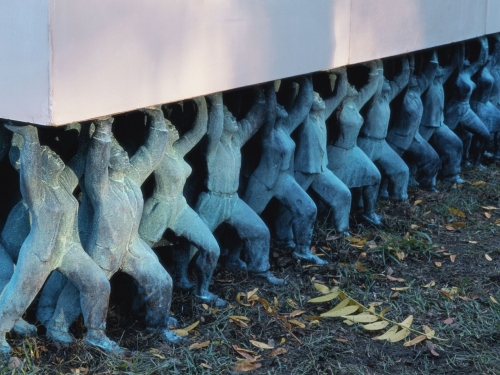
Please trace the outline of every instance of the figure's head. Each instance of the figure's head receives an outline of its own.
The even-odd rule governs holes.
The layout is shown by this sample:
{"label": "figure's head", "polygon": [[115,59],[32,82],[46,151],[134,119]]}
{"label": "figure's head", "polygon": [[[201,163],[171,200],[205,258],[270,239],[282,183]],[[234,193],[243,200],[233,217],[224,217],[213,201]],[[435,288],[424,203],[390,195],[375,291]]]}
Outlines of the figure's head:
{"label": "figure's head", "polygon": [[179,133],[177,129],[169,120],[165,119],[166,124],[168,132],[168,144],[171,145],[176,142],[179,138]]}
{"label": "figure's head", "polygon": [[61,158],[47,146],[41,146],[42,155],[41,153],[42,165],[42,169],[45,174],[50,175],[56,175],[62,172],[65,166],[65,165]]}
{"label": "figure's head", "polygon": [[236,119],[232,113],[231,113],[227,107],[228,106],[223,106],[224,118],[224,131],[231,133],[235,133],[238,129],[238,127]]}
{"label": "figure's head", "polygon": [[325,109],[326,107],[324,102],[319,93],[315,92],[313,94],[313,99],[312,108],[311,106],[312,111],[321,111]]}
{"label": "figure's head", "polygon": [[282,118],[286,118],[288,117],[288,113],[283,106],[277,103],[276,104],[276,115],[277,119]]}
{"label": "figure's head", "polygon": [[113,171],[120,172],[124,172],[128,171],[130,167],[130,163],[128,155],[126,151],[115,141],[112,144],[110,152],[109,166]]}
{"label": "figure's head", "polygon": [[346,96],[350,98],[352,98],[356,97],[358,93],[354,85],[348,84],[347,87],[347,92]]}

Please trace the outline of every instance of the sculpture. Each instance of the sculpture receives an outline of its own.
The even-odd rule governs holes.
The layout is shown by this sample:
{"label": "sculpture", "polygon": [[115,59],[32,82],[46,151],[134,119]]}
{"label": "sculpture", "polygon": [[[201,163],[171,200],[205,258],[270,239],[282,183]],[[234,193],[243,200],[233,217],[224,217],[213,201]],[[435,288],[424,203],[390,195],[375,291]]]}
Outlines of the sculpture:
{"label": "sculpture", "polygon": [[[452,51],[452,59],[449,64],[443,66],[439,66],[435,75],[427,90],[421,96],[423,107],[423,112],[421,122],[419,128],[419,132],[423,139],[429,142],[440,157],[440,167],[443,182],[452,183],[462,183],[466,182],[460,176],[460,164],[462,156],[463,145],[460,139],[444,122],[444,105],[445,97],[443,85],[448,79],[456,68],[458,64],[458,54]],[[434,51],[434,58],[439,64],[437,51]]]}
{"label": "sculpture", "polygon": [[[138,229],[143,209],[143,198],[140,187],[144,181],[153,171],[163,156],[168,136],[165,120],[161,108],[143,108],[149,122],[149,133],[145,142],[130,160],[127,154],[117,142],[112,142],[111,126],[114,119],[110,117],[94,121],[96,127],[88,152],[85,173],[85,182],[86,192],[94,210],[93,221],[85,224],[92,228],[90,237],[86,245],[86,249],[90,256],[109,278],[118,271],[125,272],[134,278],[143,297],[146,310],[146,328],[150,331],[160,330],[163,338],[168,341],[179,342],[181,338],[168,329],[168,325],[177,323],[170,315],[170,308],[172,292],[172,281],[166,270],[162,267],[154,253],[138,235]],[[47,333],[56,341],[67,343],[73,341],[68,329],[80,312],[77,292],[71,283],[67,283],[59,298],[55,313],[47,327]]]}
{"label": "sculpture", "polygon": [[9,124],[5,127],[25,138],[21,154],[20,178],[22,195],[29,208],[32,221],[30,233],[22,245],[17,266],[12,277],[0,297],[0,350],[4,353],[10,352],[10,347],[6,341],[5,336],[32,301],[51,272],[56,269],[68,277],[81,293],[81,305],[87,330],[86,343],[114,353],[122,353],[118,345],[107,338],[104,332],[110,289],[109,283],[105,275],[83,250],[78,237],[77,226],[78,203],[72,193],[78,182],[78,177],[71,168],[66,167],[60,158],[48,148],[39,146],[37,129],[33,126],[17,126]]}
{"label": "sculpture", "polygon": [[436,53],[434,53],[423,69],[418,75],[414,73],[415,67],[415,59],[413,55],[410,55],[410,76],[408,85],[403,91],[403,96],[401,102],[400,107],[392,110],[392,125],[387,133],[386,140],[389,145],[406,161],[409,166],[415,166],[417,171],[416,180],[421,189],[433,192],[437,192],[436,187],[436,178],[439,166],[439,156],[429,144],[428,142],[421,137],[418,131],[423,112],[423,106],[421,98],[422,93],[426,91],[434,78],[438,65]]}
{"label": "sculpture", "polygon": [[[476,74],[472,77],[476,85],[476,89],[471,97],[470,104],[471,108],[486,126],[491,136],[493,136],[494,142],[494,154],[498,155],[500,151],[498,143],[498,134],[500,130],[500,109],[493,104],[490,99],[492,89],[495,83],[495,79],[491,73],[494,58],[487,58],[487,61],[481,66]],[[488,56],[488,40],[485,36],[480,38],[478,38],[481,50],[481,55]]]}
{"label": "sculpture", "polygon": [[[490,56],[490,72],[494,79],[494,82],[490,94],[490,101],[496,108],[500,109],[500,32],[491,36],[492,42],[493,47]],[[494,133],[494,156],[496,159],[500,159],[500,138],[498,133]]]}
{"label": "sculpture", "polygon": [[370,223],[376,225],[381,225],[380,217],[374,212],[381,178],[380,172],[369,158],[357,145],[357,138],[364,121],[359,111],[377,90],[380,72],[378,68],[381,63],[373,61],[367,64],[370,69],[368,83],[358,91],[348,83],[346,95],[336,111],[338,134],[327,147],[328,163],[327,167],[350,189],[359,191],[363,202],[363,218]]}
{"label": "sculpture", "polygon": [[[159,241],[167,228],[171,229],[175,235],[184,237],[198,249],[199,254],[196,260],[195,269],[197,280],[195,295],[198,299],[204,302],[219,301],[219,305],[225,305],[224,301],[220,299],[209,291],[209,284],[219,256],[220,251],[219,246],[212,233],[194,210],[189,207],[183,194],[184,185],[191,172],[191,167],[184,161],[184,157],[200,140],[206,134],[208,118],[206,101],[204,97],[193,98],[197,108],[197,116],[192,129],[179,138],[179,134],[173,125],[170,129],[166,150],[161,162],[154,171],[155,183],[153,196],[146,201],[139,230],[140,235],[150,246]],[[192,287],[185,272],[182,272],[174,283],[178,282],[180,286],[188,289]],[[190,260],[176,252],[173,260],[186,262]],[[185,266],[178,269],[185,270]]]}
{"label": "sculpture", "polygon": [[[238,122],[229,110],[223,104],[222,93],[218,93],[208,96],[210,106],[207,138],[206,157],[208,173],[206,183],[207,191],[202,193],[199,197],[195,210],[204,221],[212,232],[224,221],[235,228],[239,236],[246,243],[246,251],[245,262],[240,260],[239,245],[229,251],[230,263],[239,268],[247,270],[257,276],[264,277],[271,283],[281,285],[284,281],[273,276],[270,271],[269,256],[270,236],[268,228],[260,218],[238,195],[239,177],[241,166],[241,148],[261,126],[263,122],[266,104],[261,89],[256,88],[257,99],[245,118]],[[211,274],[214,270],[205,270]]]}
{"label": "sculpture", "polygon": [[[319,198],[330,210],[332,214],[331,224],[338,233],[342,233],[349,237],[349,216],[351,205],[351,194],[349,188],[328,168],[327,145],[327,134],[326,121],[344,98],[347,91],[347,75],[345,67],[330,72],[329,76],[332,87],[332,95],[323,100],[317,92],[311,93],[314,99],[309,113],[294,134],[297,146],[295,153],[295,178],[299,185],[306,191],[311,188]],[[279,227],[284,231],[290,227],[291,216],[289,212],[287,215],[279,220]],[[333,94],[335,83],[337,86],[336,93]]]}
{"label": "sculpture", "polygon": [[266,93],[267,111],[262,134],[262,152],[259,164],[250,177],[243,200],[258,214],[262,213],[271,199],[275,196],[290,214],[287,229],[291,227],[295,243],[293,256],[317,264],[327,263],[310,252],[310,247],[316,215],[316,206],[312,200],[293,177],[295,144],[290,135],[305,118],[311,107],[313,101],[311,77],[301,77],[299,80],[300,90],[293,106],[289,113],[277,103],[275,87],[271,84],[266,85]]}
{"label": "sculpture", "polygon": [[360,131],[357,143],[359,147],[363,150],[378,168],[382,176],[388,180],[387,192],[389,197],[396,199],[403,200],[407,200],[407,188],[409,176],[409,170],[407,166],[400,157],[387,143],[385,139],[387,134],[390,117],[390,103],[402,90],[407,85],[409,78],[409,67],[407,57],[401,58],[402,70],[391,82],[384,77],[383,70],[383,63],[379,60],[378,68],[382,70],[378,78],[378,86],[376,92],[363,109],[364,123]]}
{"label": "sculpture", "polygon": [[[452,94],[445,104],[444,113],[445,124],[459,135],[464,143],[464,150],[462,158],[466,162],[470,152],[472,166],[480,168],[484,168],[481,163],[481,158],[490,137],[489,131],[481,120],[472,110],[470,106],[470,100],[472,93],[476,86],[471,78],[479,69],[484,63],[486,59],[485,51],[482,47],[478,60],[471,64],[465,57],[465,45],[461,43],[458,51],[459,67],[459,71],[453,77]],[[469,139],[471,143],[469,152]]]}

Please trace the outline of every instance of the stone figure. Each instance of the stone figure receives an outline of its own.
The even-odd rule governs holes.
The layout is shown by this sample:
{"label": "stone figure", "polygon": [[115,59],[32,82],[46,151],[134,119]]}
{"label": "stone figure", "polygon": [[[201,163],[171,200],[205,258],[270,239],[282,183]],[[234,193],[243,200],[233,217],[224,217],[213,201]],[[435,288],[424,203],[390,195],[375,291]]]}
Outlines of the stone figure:
{"label": "stone figure", "polygon": [[[283,284],[284,281],[273,276],[269,269],[270,232],[260,217],[238,196],[239,181],[241,165],[241,148],[261,126],[263,122],[266,105],[262,91],[258,87],[256,101],[244,119],[237,121],[231,112],[223,104],[222,93],[213,94],[208,97],[210,104],[206,151],[206,156],[208,176],[206,182],[207,191],[200,194],[195,210],[212,232],[221,224],[225,222],[234,227],[239,236],[246,244],[245,262],[239,259],[239,245],[229,250],[229,263],[238,268],[245,269],[255,275],[264,277],[273,284]],[[205,270],[211,274],[214,270]]]}
{"label": "stone figure", "polygon": [[[168,137],[168,133],[162,111],[158,108],[148,108],[141,110],[146,114],[149,124],[149,132],[145,143],[130,159],[118,142],[112,140],[111,126],[113,121],[111,117],[99,119],[94,122],[96,128],[89,147],[85,172],[85,189],[94,211],[93,220],[85,225],[92,228],[91,233],[86,245],[86,251],[108,278],[119,271],[127,273],[134,279],[143,298],[146,311],[146,328],[150,331],[160,330],[163,338],[176,343],[182,339],[170,330],[167,325],[175,323],[175,319],[170,318],[170,307],[172,295],[172,281],[168,273],[161,265],[156,255],[138,235],[138,230],[143,209],[143,197],[140,187],[146,178],[151,174],[163,157]],[[80,312],[77,292],[71,283],[67,283],[59,298],[55,312],[47,327],[47,333],[56,341],[67,343],[73,341],[68,329]]]}
{"label": "stone figure", "polygon": [[329,129],[329,132],[339,133],[337,137],[333,137],[327,148],[328,163],[327,167],[350,189],[356,192],[363,201],[363,218],[370,223],[376,225],[381,225],[380,217],[375,212],[375,204],[377,199],[381,177],[380,172],[369,158],[357,145],[357,138],[364,121],[359,111],[375,93],[379,84],[379,76],[382,70],[378,70],[381,62],[373,61],[367,64],[370,69],[368,83],[358,91],[348,83],[346,95],[336,111],[336,129]]}
{"label": "stone figure", "polygon": [[[329,75],[333,94],[323,100],[317,92],[311,93],[313,100],[310,112],[295,132],[294,137],[297,145],[294,165],[296,182],[306,191],[310,188],[330,210],[333,216],[331,222],[335,230],[348,236],[349,216],[351,205],[351,194],[349,188],[328,168],[327,145],[327,132],[326,121],[344,98],[347,92],[347,78],[346,67],[332,71]],[[290,227],[291,214],[289,214],[279,220],[280,226],[285,230]],[[334,92],[335,83],[337,87]]]}
{"label": "stone figure", "polygon": [[51,272],[57,270],[64,274],[80,292],[80,302],[87,330],[86,343],[114,353],[122,353],[118,345],[107,338],[104,331],[110,290],[109,282],[105,275],[83,250],[78,235],[77,221],[78,203],[72,194],[78,183],[78,177],[73,170],[65,166],[61,159],[48,148],[40,146],[37,129],[33,126],[17,126],[9,124],[5,127],[25,138],[21,154],[20,178],[22,195],[29,209],[32,223],[30,232],[22,246],[14,273],[0,297],[0,350],[5,353],[9,352],[10,348],[5,338],[6,333],[11,329],[32,301]]}
{"label": "stone figure", "polygon": [[275,87],[271,84],[266,85],[266,97],[267,107],[262,136],[262,151],[259,164],[250,177],[243,200],[260,216],[270,201],[274,197],[291,213],[287,228],[291,227],[294,241],[294,256],[300,259],[317,264],[327,263],[310,252],[310,247],[316,215],[316,205],[294,178],[294,158],[295,144],[290,135],[305,118],[311,107],[313,100],[312,82],[310,77],[302,77],[297,80],[300,85],[300,90],[293,106],[289,113],[277,103]]}
{"label": "stone figure", "polygon": [[458,50],[460,65],[457,73],[452,76],[452,90],[450,98],[445,102],[444,117],[445,123],[449,128],[457,133],[464,143],[464,151],[461,159],[467,162],[469,154],[473,167],[484,168],[481,163],[481,159],[490,137],[489,131],[486,126],[471,108],[470,103],[470,99],[476,86],[471,78],[480,68],[486,61],[485,51],[482,47],[478,60],[471,64],[465,57],[465,47],[462,42]]}
{"label": "stone figure", "polygon": [[[166,150],[161,162],[154,171],[155,183],[153,195],[145,203],[143,214],[139,229],[140,236],[151,246],[160,240],[167,228],[171,229],[176,236],[184,237],[194,246],[198,249],[198,256],[196,260],[195,269],[197,280],[195,295],[198,299],[204,302],[219,301],[219,305],[225,305],[224,301],[220,299],[209,291],[209,284],[219,256],[220,251],[219,246],[212,233],[194,210],[189,207],[183,194],[184,185],[192,170],[189,164],[184,160],[184,156],[194,147],[207,132],[208,115],[206,102],[204,97],[193,98],[197,108],[197,115],[193,127],[181,137],[175,127],[170,128]],[[190,289],[192,286],[185,271],[173,280],[183,288]],[[173,257],[175,262],[189,262],[189,256],[187,251],[180,255],[176,250]],[[185,266],[178,269],[185,270]]]}
{"label": "stone figure", "polygon": [[376,92],[363,109],[362,114],[364,118],[364,123],[360,131],[357,143],[360,148],[365,152],[378,168],[382,176],[388,180],[387,189],[388,197],[400,200],[407,200],[407,188],[409,177],[409,170],[407,166],[401,158],[387,143],[385,139],[387,134],[390,117],[390,103],[402,90],[407,85],[409,78],[409,67],[407,57],[401,58],[402,72],[391,81],[387,80],[383,73],[383,63],[379,59],[379,67],[382,71],[378,78],[378,86]]}
{"label": "stone figure", "polygon": [[436,187],[436,179],[439,167],[439,156],[425,139],[421,137],[418,131],[423,112],[423,104],[421,98],[422,93],[425,92],[433,80],[437,70],[438,65],[436,52],[435,52],[419,74],[415,74],[415,57],[410,54],[410,78],[407,86],[402,93],[401,103],[398,102],[398,108],[393,108],[392,113],[392,123],[387,134],[386,139],[387,143],[406,161],[408,165],[416,167],[416,181],[421,189],[433,192],[437,192]]}
{"label": "stone figure", "polygon": [[[491,136],[493,136],[494,142],[494,154],[499,155],[500,151],[498,146],[498,134],[500,130],[500,109],[490,101],[491,92],[495,83],[495,79],[491,73],[494,57],[493,59],[488,57],[486,62],[481,66],[476,74],[472,78],[476,85],[476,88],[471,97],[470,104],[472,110],[473,110],[486,126]],[[488,51],[489,47],[487,37],[478,38],[481,50],[481,55],[489,56]]]}
{"label": "stone figure", "polygon": [[[421,96],[423,107],[423,112],[421,122],[419,128],[419,132],[423,139],[429,142],[440,157],[440,167],[443,182],[452,183],[462,183],[466,182],[460,176],[460,164],[462,156],[463,145],[460,139],[444,122],[444,109],[445,95],[443,86],[458,65],[459,54],[452,52],[452,58],[449,64],[438,67],[437,71],[427,90]],[[433,57],[438,61],[438,56],[436,52]]]}
{"label": "stone figure", "polygon": [[[496,108],[500,109],[500,32],[491,36],[492,42],[492,48],[490,56],[490,72],[494,79],[494,82],[489,96],[490,101]],[[500,138],[498,132],[494,136],[494,156],[497,160],[500,159]]]}

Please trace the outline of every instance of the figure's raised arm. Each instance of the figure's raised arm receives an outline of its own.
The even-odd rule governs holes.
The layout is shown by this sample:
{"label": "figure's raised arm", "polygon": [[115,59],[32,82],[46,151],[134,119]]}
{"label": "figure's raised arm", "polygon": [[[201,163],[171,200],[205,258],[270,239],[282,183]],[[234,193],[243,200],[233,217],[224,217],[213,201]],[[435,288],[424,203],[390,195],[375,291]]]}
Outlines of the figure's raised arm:
{"label": "figure's raised arm", "polygon": [[473,75],[482,67],[487,63],[488,57],[488,41],[486,36],[482,36],[484,37],[480,37],[476,40],[479,42],[480,46],[480,51],[478,59],[474,62],[472,64],[472,61],[470,67],[468,70],[471,75]]}
{"label": "figure's raised arm", "polygon": [[[336,77],[336,83],[337,89],[336,94],[324,99],[326,109],[325,110],[325,119],[328,119],[341,102],[345,97],[347,92],[347,76],[346,67],[342,67],[332,71],[332,75]],[[332,77],[329,78],[332,79]]]}
{"label": "figure's raised arm", "polygon": [[442,71],[441,72],[441,76],[439,79],[442,85],[443,84],[444,84],[459,65],[461,56],[459,48],[457,46],[453,46],[452,48],[451,46],[451,58],[449,64],[441,66]]}
{"label": "figure's raised arm", "polygon": [[86,123],[80,125],[80,128],[78,140],[78,148],[76,153],[73,157],[67,164],[60,177],[60,183],[65,186],[66,189],[71,192],[75,189],[79,182],[79,181],[85,170],[86,158],[90,142],[91,132],[91,123],[86,122]]}
{"label": "figure's raised arm", "polygon": [[435,50],[434,50],[431,56],[423,68],[421,72],[417,76],[417,80],[419,88],[421,95],[428,88],[433,81],[436,75],[439,66],[437,54]]}
{"label": "figure's raised arm", "polygon": [[149,126],[148,134],[145,142],[130,159],[130,169],[126,176],[139,185],[141,185],[154,170],[161,161],[164,155],[168,137],[168,132],[164,116],[160,106],[144,108],[140,110],[146,114]]}
{"label": "figure's raised arm", "polygon": [[223,101],[223,97],[221,92],[207,96],[210,106],[208,121],[207,140],[206,156],[209,158],[213,156],[216,152],[223,132],[224,126],[224,118]]}
{"label": "figure's raised arm", "polygon": [[258,130],[262,125],[265,119],[266,104],[263,91],[261,86],[257,86],[254,90],[256,99],[252,107],[244,119],[238,122],[237,140],[239,141],[240,146],[244,145]]}
{"label": "figure's raised arm", "polygon": [[108,186],[109,180],[108,173],[111,145],[111,128],[114,120],[111,116],[105,118],[101,118],[94,121],[95,129],[89,144],[85,169],[85,188],[92,199],[95,199],[100,193],[104,189]]}
{"label": "figure's raised arm", "polygon": [[42,165],[42,151],[39,141],[37,128],[31,125],[14,125],[10,123],[5,125],[6,128],[22,136],[24,143],[21,150],[20,159],[20,187],[22,195],[27,204],[31,207],[35,204],[39,203],[43,200]]}
{"label": "figure's raised arm", "polygon": [[390,83],[389,101],[392,101],[403,89],[408,84],[410,73],[409,62],[407,57],[402,57],[401,62],[402,66],[401,73],[394,78]]}
{"label": "figure's raised arm", "polygon": [[183,156],[189,152],[201,139],[205,135],[207,131],[208,118],[207,105],[205,98],[201,96],[192,99],[197,107],[197,111],[195,120],[193,125],[191,129],[184,134],[180,139],[175,142],[173,146],[179,154]]}
{"label": "figure's raised arm", "polygon": [[368,101],[375,93],[379,84],[380,75],[382,74],[382,70],[381,66],[382,62],[381,60],[374,60],[376,61],[371,61],[365,64],[370,70],[368,81],[366,85],[360,89],[354,101],[358,110],[359,111]]}
{"label": "figure's raised arm", "polygon": [[313,89],[312,80],[310,75],[307,75],[298,77],[296,81],[299,86],[299,91],[296,98],[292,108],[289,112],[288,117],[284,119],[285,125],[289,134],[291,134],[304,120],[309,113],[310,112],[314,97],[313,94]]}
{"label": "figure's raised arm", "polygon": [[263,131],[262,138],[264,141],[269,140],[276,121],[277,106],[277,102],[275,84],[272,82],[265,84],[265,96],[267,105],[265,118],[263,126]]}

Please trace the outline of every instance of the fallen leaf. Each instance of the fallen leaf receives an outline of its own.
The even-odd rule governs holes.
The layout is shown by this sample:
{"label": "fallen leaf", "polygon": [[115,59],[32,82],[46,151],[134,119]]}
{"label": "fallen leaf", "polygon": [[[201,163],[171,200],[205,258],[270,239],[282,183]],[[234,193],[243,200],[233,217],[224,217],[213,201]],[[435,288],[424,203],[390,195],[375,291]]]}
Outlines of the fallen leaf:
{"label": "fallen leaf", "polygon": [[293,319],[291,319],[290,321],[289,319],[289,323],[293,324],[302,328],[305,328],[306,327],[305,324],[297,320]]}
{"label": "fallen leaf", "polygon": [[337,290],[337,291],[318,297],[313,298],[307,301],[307,302],[312,303],[318,303],[327,302],[332,300],[338,297],[340,293],[341,292]]}
{"label": "fallen leaf", "polygon": [[481,186],[485,186],[488,184],[484,181],[478,181],[471,183],[472,186],[476,186],[481,187]]}
{"label": "fallen leaf", "polygon": [[490,261],[494,260],[487,254],[485,254],[485,258],[489,261]]}
{"label": "fallen leaf", "polygon": [[476,244],[479,242],[477,241],[468,241],[468,243],[472,244]]}
{"label": "fallen leaf", "polygon": [[348,341],[347,339],[337,338],[336,337],[335,341],[345,343],[349,342]]}
{"label": "fallen leaf", "polygon": [[252,345],[261,349],[273,349],[273,347],[267,344],[254,340],[249,340]]}
{"label": "fallen leaf", "polygon": [[322,284],[316,283],[314,283],[314,285],[315,289],[322,293],[322,294],[326,294],[330,293],[330,289],[326,286]]}
{"label": "fallen leaf", "polygon": [[255,295],[258,290],[258,288],[256,288],[251,291],[247,293],[247,300],[251,298],[254,294]]}
{"label": "fallen leaf", "polygon": [[437,267],[441,267],[442,265],[442,263],[438,261],[435,261],[434,263]]}
{"label": "fallen leaf", "polygon": [[389,275],[387,275],[387,279],[390,281],[401,282],[405,282],[406,280],[402,278],[399,278],[393,277]]}
{"label": "fallen leaf", "polygon": [[488,210],[498,210],[499,208],[492,206],[481,206],[483,209]]}
{"label": "fallen leaf", "polygon": [[431,329],[431,328],[426,325],[421,326],[423,327],[424,332],[425,332],[428,339],[432,339],[434,337],[435,333],[435,331]]}
{"label": "fallen leaf", "polygon": [[289,314],[290,317],[294,317],[299,316],[305,313],[307,311],[301,310],[296,310]]}
{"label": "fallen leaf", "polygon": [[392,336],[398,331],[399,327],[400,326],[395,325],[392,327],[382,335],[371,338],[374,340],[385,340]]}
{"label": "fallen leaf", "polygon": [[409,289],[409,287],[393,287],[395,288],[391,288],[391,290],[398,291],[405,291]]}
{"label": "fallen leaf", "polygon": [[208,340],[201,343],[194,343],[188,347],[190,348],[188,349],[199,349],[207,347],[210,343],[210,340]]}
{"label": "fallen leaf", "polygon": [[280,355],[285,354],[287,353],[287,349],[282,347],[280,347],[275,349],[268,355],[271,357]]}
{"label": "fallen leaf", "polygon": [[210,369],[211,369],[213,368],[206,363],[201,363],[200,365],[205,368]]}
{"label": "fallen leaf", "polygon": [[402,252],[397,251],[396,254],[397,258],[400,260],[404,260],[405,256],[405,254],[406,253]]}
{"label": "fallen leaf", "polygon": [[414,202],[414,206],[421,204],[423,201],[424,200],[419,199]]}
{"label": "fallen leaf", "polygon": [[325,313],[321,314],[321,317],[340,317],[352,314],[353,313],[358,310],[359,306],[348,306],[337,310],[333,309]]}
{"label": "fallen leaf", "polygon": [[447,225],[449,226],[445,226],[445,229],[449,231],[453,231],[456,229],[454,227]]}
{"label": "fallen leaf", "polygon": [[488,218],[488,219],[492,217],[492,216],[489,212],[485,212],[483,213],[486,218]]}
{"label": "fallen leaf", "polygon": [[355,323],[371,323],[376,322],[380,318],[370,313],[360,313],[362,314],[348,316],[344,316],[342,317],[349,321]]}
{"label": "fallen leaf", "polygon": [[362,273],[367,271],[367,269],[368,268],[364,267],[359,261],[355,263],[355,267],[358,272]]}
{"label": "fallen leaf", "polygon": [[448,318],[444,320],[443,323],[447,325],[448,325],[452,324],[454,320],[452,318]]}
{"label": "fallen leaf", "polygon": [[453,264],[454,263],[457,255],[456,254],[452,254],[451,256],[450,254],[450,260]]}
{"label": "fallen leaf", "polygon": [[439,356],[439,354],[435,351],[435,347],[433,343],[431,341],[427,341],[426,344],[426,345],[428,349],[431,353],[431,354],[435,356]]}
{"label": "fallen leaf", "polygon": [[383,329],[389,325],[389,322],[385,321],[379,321],[377,322],[363,325],[363,328],[366,330],[378,330]]}
{"label": "fallen leaf", "polygon": [[407,347],[415,345],[427,339],[427,336],[425,335],[420,335],[411,340],[404,343],[403,346]]}
{"label": "fallen leaf", "polygon": [[494,297],[490,295],[490,299],[493,303],[498,304],[498,302]]}
{"label": "fallen leaf", "polygon": [[249,360],[245,360],[238,363],[234,366],[231,368],[235,371],[240,372],[246,372],[258,369],[262,366],[262,364],[257,362],[253,362]]}
{"label": "fallen leaf", "polygon": [[466,218],[466,214],[463,212],[453,207],[450,207],[448,210],[455,216],[462,218]]}
{"label": "fallen leaf", "polygon": [[415,224],[411,224],[410,228],[413,230],[417,230],[416,229],[420,228],[420,226]]}
{"label": "fallen leaf", "polygon": [[399,292],[397,292],[393,293],[390,297],[391,299],[395,299],[399,298]]}
{"label": "fallen leaf", "polygon": [[371,240],[367,242],[366,241],[365,246],[368,246],[369,249],[373,249],[377,247],[377,245],[375,241],[373,240]]}
{"label": "fallen leaf", "polygon": [[365,252],[363,252],[359,254],[359,258],[363,259],[367,257],[367,253]]}
{"label": "fallen leaf", "polygon": [[436,285],[435,281],[431,281],[427,284],[422,286],[422,288],[428,288],[432,287]]}

